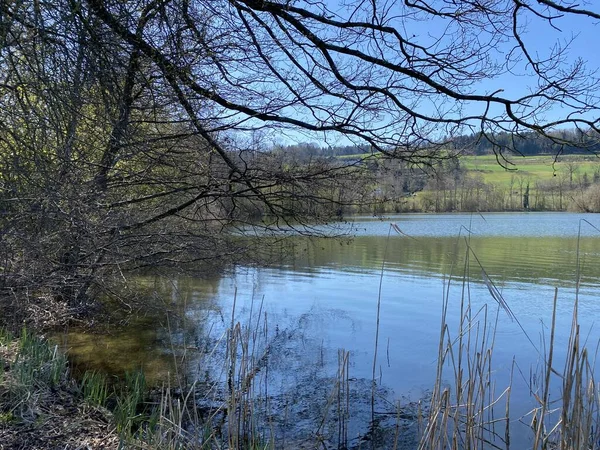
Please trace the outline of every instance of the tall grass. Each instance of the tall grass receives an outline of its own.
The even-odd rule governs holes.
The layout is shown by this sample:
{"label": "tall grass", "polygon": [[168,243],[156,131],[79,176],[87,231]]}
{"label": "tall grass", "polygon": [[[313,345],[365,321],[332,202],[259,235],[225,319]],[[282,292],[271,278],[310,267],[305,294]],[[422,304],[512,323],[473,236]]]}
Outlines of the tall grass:
{"label": "tall grass", "polygon": [[147,393],[145,377],[142,371],[138,371],[131,373],[129,372],[125,374],[125,378],[116,396],[116,405],[113,412],[118,432],[129,438],[129,433],[135,432],[143,422],[147,421],[147,416],[144,412],[139,410],[142,406]]}
{"label": "tall grass", "polygon": [[[445,293],[442,309],[437,359],[436,380],[433,390],[425,427],[419,445],[419,449],[446,448],[456,449],[463,448],[468,449],[479,448],[486,443],[496,448],[508,448],[510,441],[509,423],[510,386],[505,388],[500,395],[496,396],[492,362],[495,338],[500,308],[492,315],[487,304],[476,310],[472,307],[468,282],[465,276],[463,280],[458,330],[453,334],[448,324],[449,316],[449,286]],[[500,402],[504,403],[504,416],[496,417]],[[465,273],[469,273],[469,249],[465,261]],[[443,384],[446,379],[450,379],[452,384]]]}
{"label": "tall grass", "polygon": [[[512,418],[510,403],[515,365],[514,361],[509,382],[497,395],[494,375],[493,356],[499,314],[505,314],[519,325],[525,339],[533,343],[487,275],[467,242],[467,256],[465,260],[465,274],[469,273],[469,256],[473,256],[493,299],[497,304],[496,312],[492,315],[487,304],[474,312],[466,275],[463,280],[458,329],[453,334],[449,325],[449,283],[443,303],[438,352],[436,381],[427,413],[424,418],[425,424],[418,449],[453,449],[510,448],[512,425],[527,420],[532,450],[558,449],[562,450],[595,449],[600,448],[600,387],[594,378],[599,342],[591,353],[581,336],[579,317],[579,252],[578,254],[575,295],[569,338],[565,348],[556,348],[558,288],[554,293],[549,339],[542,337],[542,350],[537,350],[542,361],[542,368],[530,376],[529,389],[535,405],[525,417]],[[566,355],[563,370],[556,366],[556,354]]]}
{"label": "tall grass", "polygon": [[47,385],[51,387],[57,386],[66,373],[67,360],[63,352],[59,351],[57,345],[53,345],[47,341],[40,338],[23,328],[19,341],[19,350],[14,365],[13,372],[16,376],[17,383],[24,387],[29,387]]}
{"label": "tall grass", "polygon": [[[457,336],[452,337],[446,321],[442,320],[436,382],[433,393],[424,431],[420,441],[419,449],[446,448],[455,449],[498,448],[511,448],[511,425],[517,421],[510,413],[510,397],[512,385],[505,386],[496,396],[492,360],[494,349],[494,332],[484,324],[489,320],[486,306],[471,315],[467,304]],[[539,382],[530,386],[533,399],[536,405],[527,416],[530,424],[530,438],[533,449],[556,449],[567,450],[600,448],[600,398],[594,372],[595,360],[581,340],[576,301],[573,313],[570,338],[566,347],[566,363],[561,372],[554,365],[554,355],[561,350],[555,347],[557,290],[555,294],[549,341],[545,344],[544,363],[542,370],[532,376]],[[554,401],[550,393],[561,393]],[[443,384],[442,380],[451,380],[451,384]],[[493,324],[498,324],[496,314]]]}
{"label": "tall grass", "polygon": [[20,417],[24,420],[29,421],[35,419],[40,396],[44,393],[56,388],[68,379],[67,359],[63,352],[59,351],[58,347],[24,329],[23,329],[17,343],[8,332],[3,331],[0,336],[0,346],[5,347],[4,357],[0,357],[0,370],[2,374],[0,378],[0,412],[7,414],[11,417]]}
{"label": "tall grass", "polygon": [[13,337],[9,330],[3,327],[0,327],[0,345],[5,345],[12,341]]}
{"label": "tall grass", "polygon": [[110,395],[110,391],[107,380],[105,375],[96,371],[86,371],[83,376],[80,383],[82,395],[85,401],[90,404],[96,406],[105,406]]}
{"label": "tall grass", "polygon": [[[349,352],[340,349],[338,353],[338,369],[325,396],[320,401],[322,408],[314,410],[315,424],[310,442],[300,442],[296,436],[277,435],[277,431],[281,431],[281,417],[275,418],[277,414],[286,413],[271,405],[272,396],[269,384],[270,358],[284,332],[270,334],[268,318],[263,309],[263,303],[251,303],[249,317],[243,324],[236,317],[236,301],[234,301],[230,320],[227,328],[208,353],[223,356],[221,363],[223,377],[212,380],[211,384],[200,389],[196,382],[191,386],[172,386],[167,383],[161,391],[161,397],[154,406],[154,422],[148,421],[141,434],[134,436],[154,449],[197,448],[219,448],[252,450],[282,448],[295,448],[312,444],[324,448],[335,444],[339,448],[345,448],[352,438],[349,434],[350,409],[352,405]],[[208,410],[198,406],[205,403],[213,405]],[[219,348],[225,348],[221,354]]]}

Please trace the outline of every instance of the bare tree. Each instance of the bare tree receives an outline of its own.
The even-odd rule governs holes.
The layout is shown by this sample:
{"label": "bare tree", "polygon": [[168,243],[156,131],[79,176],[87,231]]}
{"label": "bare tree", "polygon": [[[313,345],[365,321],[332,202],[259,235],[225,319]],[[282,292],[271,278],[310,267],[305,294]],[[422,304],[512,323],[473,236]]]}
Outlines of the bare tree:
{"label": "bare tree", "polygon": [[[360,189],[348,189],[364,173],[359,160],[346,163],[318,158],[294,165],[267,151],[271,142],[284,136],[366,144],[376,151],[412,164],[432,164],[462,150],[454,147],[452,137],[475,133],[493,141],[499,160],[515,143],[500,137],[534,132],[558,145],[595,146],[598,135],[597,79],[592,69],[570,53],[574,40],[561,38],[560,27],[570,16],[593,27],[600,14],[566,2],[510,0],[433,1],[346,1],[335,5],[329,2],[248,0],[142,0],[134,2],[90,0],[41,0],[34,2],[2,2],[0,9],[0,190],[2,205],[3,286],[8,289],[31,282],[33,270],[40,286],[59,283],[58,293],[78,305],[97,279],[109,269],[188,261],[236,253],[221,231],[231,225],[312,223],[343,212],[345,206],[359,200]],[[540,48],[528,43],[527,24],[546,28],[549,48]],[[569,134],[555,132],[566,125],[581,131]]]}
{"label": "bare tree", "polygon": [[[518,132],[534,131],[559,142],[564,138],[550,132],[558,126],[569,124],[578,128],[596,130],[597,98],[594,88],[597,79],[581,59],[569,59],[569,39],[555,34],[547,50],[527,46],[526,23],[538,20],[548,34],[556,31],[570,14],[593,24],[599,13],[548,1],[526,2],[507,0],[456,2],[435,1],[395,2],[346,2],[337,6],[319,2],[286,2],[255,0],[219,1],[176,1],[147,3],[153,15],[146,32],[137,33],[129,24],[116,16],[110,3],[88,0],[89,8],[129,45],[136,46],[161,69],[173,89],[184,94],[190,111],[200,119],[218,112],[219,126],[224,126],[223,117],[229,117],[227,125],[242,124],[247,128],[282,126],[356,137],[365,140],[378,149],[405,158],[430,158],[436,155],[425,150],[442,144],[444,137],[480,131],[491,137],[502,131]],[[524,74],[528,90],[510,92],[505,83],[522,83]],[[544,120],[549,110],[562,107],[561,118]],[[133,7],[127,16],[136,17]],[[181,43],[180,48],[173,44],[174,39]]]}

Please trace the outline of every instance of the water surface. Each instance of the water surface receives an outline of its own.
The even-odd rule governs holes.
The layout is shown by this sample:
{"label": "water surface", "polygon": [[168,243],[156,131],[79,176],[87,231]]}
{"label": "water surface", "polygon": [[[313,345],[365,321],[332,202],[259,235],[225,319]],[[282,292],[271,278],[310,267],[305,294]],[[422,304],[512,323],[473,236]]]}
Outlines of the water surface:
{"label": "water surface", "polygon": [[[335,380],[340,348],[348,351],[353,401],[356,405],[352,433],[367,433],[369,400],[376,332],[379,328],[378,356],[375,365],[377,386],[386,400],[408,403],[427,397],[435,381],[442,306],[447,299],[450,332],[457,332],[461,305],[469,304],[474,312],[484,310],[488,313],[487,321],[495,332],[494,373],[498,393],[507,385],[516,360],[519,373],[530,374],[543,364],[543,336],[547,337],[555,291],[558,287],[557,348],[566,348],[577,286],[581,327],[590,343],[597,343],[600,337],[595,321],[600,314],[600,215],[555,213],[435,214],[404,214],[385,218],[357,217],[350,223],[340,224],[336,231],[351,230],[354,239],[292,238],[282,261],[264,266],[239,266],[231,273],[208,281],[200,278],[169,279],[149,277],[139,280],[161,297],[184,305],[185,330],[169,334],[168,341],[158,337],[147,349],[147,354],[169,354],[175,349],[188,349],[188,376],[200,380],[223,380],[226,375],[218,363],[223,351],[212,351],[209,359],[205,350],[220,348],[225,331],[232,323],[246,324],[256,343],[255,358],[270,367],[261,372],[261,385],[281,408],[283,404],[307,430],[315,427],[306,411],[322,411]],[[525,414],[532,406],[527,375],[513,381],[513,415]],[[501,308],[489,291],[496,288],[517,320]],[[556,354],[556,366],[560,366],[564,352]],[[281,430],[290,425],[285,421],[279,423]]]}

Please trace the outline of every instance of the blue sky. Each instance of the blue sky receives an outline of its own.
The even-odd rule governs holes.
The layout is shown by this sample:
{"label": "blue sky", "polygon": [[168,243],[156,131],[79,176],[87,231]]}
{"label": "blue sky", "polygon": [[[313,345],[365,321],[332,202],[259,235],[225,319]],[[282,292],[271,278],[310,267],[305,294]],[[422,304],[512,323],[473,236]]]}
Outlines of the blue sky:
{"label": "blue sky", "polygon": [[[519,15],[519,24],[525,28],[520,35],[528,48],[532,57],[542,59],[549,57],[557,46],[563,47],[571,41],[562,66],[566,69],[580,57],[586,62],[586,69],[592,73],[600,68],[600,58],[597,53],[600,42],[598,21],[582,16],[570,15],[554,19],[552,25],[547,21],[530,13]],[[505,73],[492,78],[474,82],[466,81],[456,88],[476,94],[488,94],[501,90],[500,96],[513,100],[527,94],[537,87],[537,79],[531,75],[531,67],[522,60],[513,64],[511,73]],[[445,27],[449,21],[441,19],[431,19],[414,21],[409,18],[389,21],[404,33],[403,34],[420,43],[429,44],[437,40],[441,47],[452,43]],[[501,43],[485,52],[488,56],[502,63],[516,43],[514,39]],[[322,142],[326,137],[322,135],[305,135],[291,131],[288,136],[282,135],[281,139],[285,142],[290,140]],[[552,121],[565,116],[566,109],[555,106],[537,117],[541,120]],[[439,97],[431,96],[420,100],[419,110],[431,115],[435,110],[434,103]],[[489,23],[482,26],[481,31],[474,27],[468,30],[468,38],[475,40],[480,38],[485,40],[490,27]],[[463,114],[483,114],[485,105],[481,103],[467,103],[462,110]],[[339,7],[339,0],[327,0],[327,6],[331,13],[347,18],[348,11]],[[407,11],[402,2],[388,2],[390,15],[400,16]],[[347,139],[326,136],[331,143],[344,145],[348,143]],[[503,107],[499,106],[491,109],[491,114],[503,114]],[[447,114],[451,114],[452,100],[441,107],[447,109]],[[431,0],[431,4],[449,4],[451,3]],[[305,6],[306,2],[296,2],[296,6]],[[598,118],[588,113],[585,118]],[[366,9],[372,2],[364,2]],[[600,96],[593,88],[590,92]],[[532,5],[537,6],[537,2],[532,0]],[[368,13],[363,12],[363,17],[368,17]],[[511,25],[501,23],[497,26]],[[380,0],[377,5],[384,5]],[[510,6],[513,2],[504,3]],[[427,18],[422,14],[421,19]]]}

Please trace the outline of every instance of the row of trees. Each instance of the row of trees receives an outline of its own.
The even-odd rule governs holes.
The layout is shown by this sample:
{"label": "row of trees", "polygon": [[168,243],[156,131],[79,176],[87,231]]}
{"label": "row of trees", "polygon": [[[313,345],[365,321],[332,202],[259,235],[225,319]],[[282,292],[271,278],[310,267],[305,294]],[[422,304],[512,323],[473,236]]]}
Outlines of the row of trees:
{"label": "row of trees", "polygon": [[479,133],[473,135],[456,137],[452,139],[452,148],[457,151],[462,151],[468,154],[481,155],[506,152],[526,156],[538,155],[542,154],[549,155],[574,154],[597,154],[600,150],[597,133],[592,129],[584,130],[578,128],[557,130],[546,135],[533,132],[515,133],[509,133],[505,132],[494,135]]}
{"label": "row of trees", "polygon": [[[567,3],[551,1],[476,0],[468,2],[424,1],[343,3],[267,0],[40,0],[0,2],[0,287],[4,293],[40,292],[78,307],[114,273],[133,268],[236,257],[244,245],[222,232],[234,226],[312,223],[342,213],[345,205],[363,201],[369,175],[352,161],[332,163],[319,158],[289,158],[292,149],[269,153],[275,141],[310,138],[348,145],[359,144],[399,160],[408,167],[444,160],[449,140],[468,134],[533,133],[562,146],[569,138],[552,133],[558,126],[598,131],[597,80],[583,62],[569,57],[568,46],[553,45],[548,49],[531,48],[524,33],[527,20],[536,20],[550,32],[557,32],[564,16],[572,16],[592,26],[600,14]],[[505,93],[483,82],[526,73],[530,91]],[[561,117],[543,121],[545,111],[560,111]]]}
{"label": "row of trees", "polygon": [[[543,155],[599,154],[600,150],[597,133],[590,129],[586,131],[575,128],[554,131],[547,136],[533,132],[527,132],[515,134],[506,132],[490,135],[481,132],[466,136],[447,137],[443,140],[447,142],[446,151],[450,156],[463,154],[474,155],[488,155],[505,152],[507,159],[512,155],[528,156]],[[362,158],[376,154],[369,145],[338,145],[320,146],[315,143],[304,143],[286,146],[276,146],[271,150],[283,153],[298,160],[308,160],[319,157],[327,157],[331,158],[347,156],[353,156],[357,158]]]}
{"label": "row of trees", "polygon": [[509,182],[494,183],[485,181],[481,173],[465,169],[459,156],[446,159],[426,168],[412,166],[397,160],[371,159],[367,165],[373,176],[373,197],[379,201],[376,205],[366,205],[364,210],[373,210],[377,212],[400,212],[407,211],[430,212],[471,211],[517,211],[521,210],[546,211],[563,211],[568,210],[592,212],[600,211],[595,205],[596,188],[600,183],[600,165],[592,172],[582,171],[578,159],[565,160],[561,162],[563,170],[545,180],[532,177],[526,173],[514,172]]}

